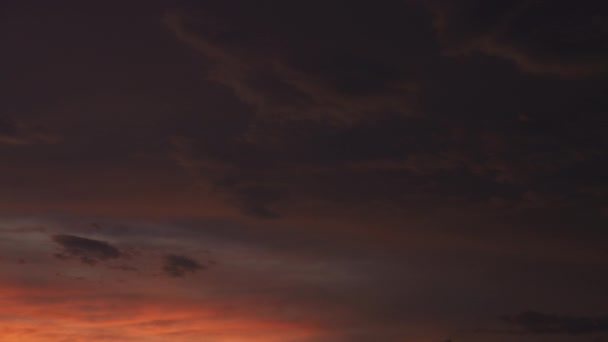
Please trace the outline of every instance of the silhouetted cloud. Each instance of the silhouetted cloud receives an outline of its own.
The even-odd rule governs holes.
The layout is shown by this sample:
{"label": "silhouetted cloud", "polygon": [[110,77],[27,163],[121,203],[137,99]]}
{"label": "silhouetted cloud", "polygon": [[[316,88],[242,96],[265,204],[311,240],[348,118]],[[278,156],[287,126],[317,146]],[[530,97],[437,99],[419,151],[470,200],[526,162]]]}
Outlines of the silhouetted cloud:
{"label": "silhouetted cloud", "polygon": [[97,262],[120,258],[123,255],[121,251],[107,242],[70,235],[55,235],[51,237],[53,241],[62,247],[62,251],[55,256],[61,259],[77,259],[86,264],[93,265],[97,263]]}
{"label": "silhouetted cloud", "polygon": [[533,311],[526,311],[515,315],[508,315],[501,317],[502,321],[520,328],[512,333],[545,334],[568,334],[573,335],[597,333],[608,333],[608,316],[594,317],[586,317],[568,316],[549,314]]}
{"label": "silhouetted cloud", "polygon": [[193,273],[200,270],[207,268],[196,260],[186,256],[171,254],[164,256],[164,261],[163,270],[166,274],[172,277],[182,277],[189,273]]}

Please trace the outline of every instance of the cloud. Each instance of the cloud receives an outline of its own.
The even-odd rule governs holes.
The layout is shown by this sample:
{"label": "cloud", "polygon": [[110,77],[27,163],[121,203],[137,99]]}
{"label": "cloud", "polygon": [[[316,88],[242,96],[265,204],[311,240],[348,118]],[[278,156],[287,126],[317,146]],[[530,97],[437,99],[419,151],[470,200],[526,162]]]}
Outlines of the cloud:
{"label": "cloud", "polygon": [[[167,13],[164,24],[182,41],[202,53],[209,66],[209,78],[231,89],[241,101],[252,106],[260,116],[280,120],[310,118],[328,120],[341,123],[353,122],[365,116],[397,112],[410,115],[415,112],[419,89],[418,84],[408,71],[407,53],[397,49],[393,42],[386,42],[387,37],[396,38],[394,28],[378,25],[364,33],[370,37],[361,37],[360,41],[347,38],[337,22],[360,19],[365,20],[366,12],[356,6],[351,6],[345,11],[343,6],[325,6],[315,9],[313,5],[299,6],[298,11],[275,3],[272,13],[260,7],[250,11],[242,4],[227,11],[219,6],[201,4],[199,8]],[[329,12],[328,17],[313,24],[308,20],[307,13],[313,14],[319,11]],[[308,39],[298,39],[304,33],[309,35]],[[383,52],[397,54],[390,58]]]}
{"label": "cloud", "polygon": [[[496,59],[486,59],[476,66],[488,71],[470,78],[460,63],[451,63],[437,51],[436,38],[447,55],[491,54],[486,45],[519,51],[527,58],[519,67],[526,72],[586,76],[599,72],[598,66],[553,50],[546,32],[552,29],[537,18],[546,15],[559,22],[567,5],[549,6],[547,2],[520,1],[491,3],[470,0],[460,2],[432,1],[434,31],[422,7],[394,4],[371,6],[329,4],[321,12],[316,4],[255,6],[239,2],[238,7],[215,3],[198,4],[166,14],[165,24],[180,41],[197,50],[210,79],[226,87],[254,111],[239,130],[219,137],[183,130],[173,135],[183,140],[174,144],[173,158],[195,175],[198,191],[203,191],[246,216],[261,219],[288,219],[305,211],[329,211],[361,204],[404,211],[424,203],[437,208],[454,207],[456,201],[476,208],[500,197],[521,208],[563,207],[555,193],[558,186],[566,194],[583,178],[561,179],[566,170],[579,169],[602,156],[603,136],[589,115],[581,117],[575,103],[590,103],[577,95],[571,106],[552,107],[554,89],[535,91],[531,82],[515,90],[515,82],[530,78],[514,72],[502,80],[503,68],[496,67]],[[585,3],[566,26],[567,31],[585,23],[592,6]],[[538,41],[528,42],[519,35],[519,25],[539,31]],[[566,70],[571,66],[594,69],[580,74]],[[513,60],[515,55],[494,53],[502,59]],[[559,70],[551,70],[549,59],[555,59]],[[559,93],[574,98],[564,87]],[[412,36],[409,31],[417,31],[418,41]],[[420,41],[432,42],[430,49]],[[466,73],[455,75],[452,68]],[[589,40],[589,48],[598,45]],[[307,19],[314,16],[314,26]]]}
{"label": "cloud", "polygon": [[468,55],[478,52],[508,60],[516,64],[522,71],[537,74],[547,74],[570,78],[584,77],[608,72],[608,62],[606,58],[606,42],[608,38],[608,28],[606,24],[608,16],[608,7],[604,2],[598,1],[580,3],[547,0],[537,1],[523,0],[490,2],[481,0],[453,1],[440,0],[431,2],[434,15],[434,27],[444,51],[451,55]]}
{"label": "cloud", "polygon": [[[394,118],[390,119],[366,120],[343,128],[309,120],[292,121],[288,123],[269,124],[241,139],[229,142],[221,149],[194,138],[175,139],[172,156],[181,166],[193,173],[201,187],[230,204],[244,215],[261,219],[284,218],[289,216],[289,210],[300,203],[307,201],[329,205],[363,202],[381,206],[399,203],[409,207],[426,201],[437,207],[454,204],[451,199],[486,202],[503,195],[512,200],[525,200],[526,207],[562,207],[558,197],[547,183],[556,180],[562,170],[571,169],[600,158],[603,151],[595,145],[574,145],[568,142],[569,130],[553,129],[548,121],[523,121],[513,118],[502,123],[500,127],[477,127],[474,122],[462,121],[457,129],[426,118]],[[560,181],[560,189],[571,192],[579,178]]]}
{"label": "cloud", "polygon": [[[216,196],[220,197],[237,209],[244,215],[259,219],[274,219],[282,216],[274,207],[287,196],[282,189],[275,183],[265,180],[262,175],[264,167],[258,163],[254,166],[245,167],[242,160],[228,160],[215,157],[209,155],[207,149],[192,139],[176,138],[174,141],[171,156],[179,165],[193,173],[198,180],[198,185]],[[248,146],[247,142],[243,147]],[[249,158],[245,155],[244,159]]]}
{"label": "cloud", "polygon": [[576,335],[598,333],[608,333],[608,316],[594,317],[587,317],[565,316],[551,314],[547,314],[534,311],[526,311],[515,315],[507,315],[502,317],[503,321],[519,328],[513,333],[540,334],[563,334]]}
{"label": "cloud", "polygon": [[203,270],[207,267],[203,265],[196,260],[189,257],[178,255],[173,254],[169,254],[164,257],[164,262],[163,271],[168,275],[172,277],[182,277],[189,273],[193,273],[199,270]]}
{"label": "cloud", "polygon": [[239,188],[235,191],[238,208],[246,215],[257,218],[264,219],[272,219],[280,217],[279,213],[272,209],[272,205],[280,201],[283,197],[281,193],[270,188],[262,186],[252,185],[254,186],[245,186]]}
{"label": "cloud", "polygon": [[53,235],[52,240],[62,247],[62,251],[55,256],[61,259],[78,259],[83,263],[93,265],[99,262],[119,258],[124,255],[119,249],[104,241],[91,239],[70,235]]}
{"label": "cloud", "polygon": [[0,145],[28,145],[40,143],[55,143],[62,139],[59,136],[49,133],[42,129],[13,119],[8,117],[0,117]]}

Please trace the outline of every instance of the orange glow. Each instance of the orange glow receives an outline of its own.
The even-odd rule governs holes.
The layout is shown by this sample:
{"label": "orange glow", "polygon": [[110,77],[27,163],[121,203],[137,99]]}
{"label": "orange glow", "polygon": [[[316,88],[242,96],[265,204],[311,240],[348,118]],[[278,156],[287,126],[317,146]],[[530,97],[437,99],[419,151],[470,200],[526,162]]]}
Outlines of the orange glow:
{"label": "orange glow", "polygon": [[177,341],[181,342],[198,341],[203,337],[205,341],[222,342],[276,342],[310,337],[322,333],[318,328],[302,323],[259,318],[243,314],[229,314],[215,304],[175,298],[154,298],[132,295],[102,294],[70,286],[63,289],[55,286],[45,287],[20,287],[2,283],[0,290],[0,304],[2,308],[0,316],[0,332],[3,341],[11,342],[108,341]]}

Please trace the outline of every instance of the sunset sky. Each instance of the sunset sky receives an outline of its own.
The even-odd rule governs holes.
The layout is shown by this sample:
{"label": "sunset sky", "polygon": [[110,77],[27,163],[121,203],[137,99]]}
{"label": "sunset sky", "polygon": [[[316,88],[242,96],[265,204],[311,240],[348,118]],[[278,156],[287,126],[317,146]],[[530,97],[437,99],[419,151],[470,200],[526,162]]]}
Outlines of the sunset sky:
{"label": "sunset sky", "polygon": [[1,0],[0,13],[0,342],[608,342],[608,2],[599,0],[383,0],[377,1],[305,0]]}

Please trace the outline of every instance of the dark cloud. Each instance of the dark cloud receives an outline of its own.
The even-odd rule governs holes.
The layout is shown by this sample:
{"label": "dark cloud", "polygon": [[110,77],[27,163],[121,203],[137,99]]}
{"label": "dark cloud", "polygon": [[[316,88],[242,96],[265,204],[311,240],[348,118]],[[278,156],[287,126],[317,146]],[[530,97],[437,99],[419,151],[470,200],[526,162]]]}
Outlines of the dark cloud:
{"label": "dark cloud", "polygon": [[[227,143],[219,150],[216,145],[209,145],[197,138],[181,138],[174,141],[173,158],[182,166],[195,173],[201,183],[214,194],[224,197],[246,215],[261,218],[275,218],[281,216],[284,205],[303,196],[331,201],[338,198],[342,201],[371,196],[383,196],[384,187],[374,189],[374,185],[383,181],[385,185],[394,178],[399,182],[408,182],[408,175],[390,167],[383,167],[382,160],[397,162],[417,150],[416,141],[432,142],[423,149],[434,148],[442,142],[430,141],[438,132],[433,132],[428,120],[403,118],[398,116],[380,118],[368,119],[343,127],[313,120],[292,120],[288,122],[259,124],[239,139]],[[394,184],[394,192],[399,188]],[[383,180],[377,177],[386,176]]]}
{"label": "dark cloud", "polygon": [[283,199],[284,197],[281,193],[270,188],[257,185],[251,186],[240,186],[232,192],[235,194],[237,207],[246,215],[262,219],[272,219],[280,217],[279,213],[272,209],[272,205]]}
{"label": "dark cloud", "polygon": [[[407,170],[420,175],[439,174],[452,171],[464,171],[476,176],[492,180],[498,183],[525,184],[558,170],[590,160],[602,157],[602,150],[596,145],[572,145],[565,136],[573,133],[555,131],[545,128],[549,132],[530,132],[530,123],[513,121],[501,127],[476,128],[471,124],[460,128],[460,132],[452,132],[442,127],[438,127],[439,132],[443,131],[445,135],[438,148],[432,148],[428,151],[415,151],[398,160],[383,160],[375,166]],[[430,140],[426,148],[432,146]]]}
{"label": "dark cloud", "polygon": [[208,155],[204,148],[187,139],[176,139],[172,156],[181,166],[194,173],[200,181],[199,185],[203,186],[206,190],[230,203],[241,211],[244,215],[260,219],[273,219],[281,216],[274,208],[274,205],[280,202],[286,195],[276,182],[268,182],[262,174],[264,169],[258,162],[256,166],[251,165],[246,168],[241,163],[253,155],[240,157],[236,160],[229,157],[215,157]]}
{"label": "dark cloud", "polygon": [[51,237],[54,242],[61,246],[62,250],[56,256],[61,259],[77,259],[86,264],[93,265],[99,262],[119,258],[124,255],[120,250],[107,242],[70,235],[55,235]]}
{"label": "dark cloud", "polygon": [[[435,118],[394,118],[389,119],[365,120],[347,127],[341,127],[303,120],[261,127],[244,138],[224,145],[221,150],[195,139],[184,139],[174,147],[174,157],[183,166],[194,171],[198,179],[213,194],[226,200],[246,215],[259,218],[282,218],[294,201],[310,200],[332,205],[347,203],[399,204],[410,208],[426,203],[437,207],[455,205],[449,200],[496,205],[502,197],[510,207],[560,209],[565,206],[591,200],[591,196],[577,193],[581,182],[600,183],[592,177],[567,177],[568,170],[601,169],[605,137],[594,131],[590,122],[568,127],[565,123],[570,117],[565,118],[563,127],[544,118],[523,120],[517,117],[503,120],[499,126],[461,120],[456,127]],[[592,128],[587,133],[588,144],[576,144],[571,141],[582,135],[576,127],[588,125]],[[591,169],[586,164],[598,164]]]}
{"label": "dark cloud", "polygon": [[502,317],[503,321],[519,328],[515,333],[542,334],[566,334],[575,335],[599,333],[608,333],[608,316],[594,317],[588,317],[566,316],[542,313],[534,311],[527,311],[514,315],[507,315]]}
{"label": "dark cloud", "polygon": [[429,2],[433,6],[434,16],[434,25],[439,39],[445,50],[450,54],[458,55],[479,52],[509,60],[525,72],[557,75],[565,77],[581,77],[608,72],[608,63],[606,57],[608,49],[608,6],[603,1],[587,1],[579,3],[549,0],[537,1],[524,0],[488,1],[479,0],[449,1],[438,0]]}
{"label": "dark cloud", "polygon": [[21,122],[5,116],[4,117],[0,116],[0,145],[27,145],[41,143],[54,143],[62,140],[59,136],[50,133],[38,127]]}
{"label": "dark cloud", "polygon": [[[201,52],[210,65],[209,77],[233,90],[242,101],[252,106],[260,115],[276,119],[313,118],[341,122],[353,122],[364,116],[392,113],[413,114],[416,108],[419,86],[408,62],[418,58],[409,53],[408,47],[423,45],[420,41],[411,37],[401,25],[408,20],[421,20],[411,6],[394,3],[371,7],[338,1],[321,6],[305,3],[287,5],[276,1],[264,1],[253,6],[240,2],[230,1],[201,4],[167,14],[165,22],[178,38]],[[379,22],[378,15],[391,16]],[[314,22],[309,19],[316,15]]]}
{"label": "dark cloud", "polygon": [[[597,119],[575,115],[581,108],[552,108],[542,113],[522,113],[519,104],[523,98],[539,107],[551,102],[555,95],[541,98],[526,84],[502,88],[503,80],[492,80],[498,73],[494,64],[481,76],[471,69],[455,75],[447,66],[451,66],[430,43],[434,38],[429,17],[421,15],[420,8],[406,3],[372,7],[359,4],[336,2],[320,8],[313,4],[288,8],[270,0],[254,8],[237,1],[238,7],[210,2],[167,14],[166,23],[181,40],[198,49],[207,63],[212,79],[227,86],[260,114],[270,114],[253,120],[244,134],[232,137],[218,144],[192,134],[184,134],[186,143],[178,147],[176,155],[182,165],[196,170],[200,182],[248,216],[266,218],[282,217],[292,202],[305,200],[327,204],[363,202],[410,207],[423,202],[423,197],[436,206],[450,198],[486,202],[502,196],[529,199],[565,197],[551,193],[555,184],[569,184],[566,192],[573,193],[577,180],[563,180],[559,174],[583,164],[600,159],[607,141]],[[536,9],[523,2],[487,4],[474,1],[456,2],[432,2],[437,33],[445,48],[453,41],[463,44],[474,40],[518,6],[537,16]],[[390,108],[377,99],[394,99],[393,85],[417,81],[424,78],[424,106],[417,107],[406,97],[403,106]],[[339,108],[320,99],[345,99]],[[442,29],[450,25],[457,25],[448,33],[454,36],[444,37]],[[372,101],[374,110],[362,105],[360,101]],[[418,40],[408,33],[416,26]],[[317,18],[312,28],[306,15]],[[412,110],[421,116],[403,116]],[[579,143],[581,135],[587,135],[585,143]],[[548,56],[557,56],[557,51],[547,51]],[[573,91],[563,91],[562,95],[570,97]],[[405,31],[398,22],[410,25]],[[434,88],[445,88],[445,95]],[[470,78],[480,78],[479,85]],[[346,120],[349,125],[335,125]]]}
{"label": "dark cloud", "polygon": [[164,256],[164,261],[163,270],[166,274],[172,277],[182,277],[189,273],[193,273],[199,270],[203,270],[207,267],[203,265],[196,260],[186,256],[171,254]]}

